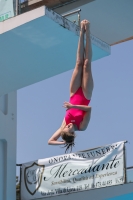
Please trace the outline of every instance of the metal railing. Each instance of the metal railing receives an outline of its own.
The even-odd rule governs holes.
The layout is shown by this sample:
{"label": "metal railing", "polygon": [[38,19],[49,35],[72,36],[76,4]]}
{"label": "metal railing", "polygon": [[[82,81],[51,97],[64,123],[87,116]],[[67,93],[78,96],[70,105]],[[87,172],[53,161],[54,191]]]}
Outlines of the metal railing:
{"label": "metal railing", "polygon": [[133,166],[125,168],[128,170],[129,169],[133,169]]}
{"label": "metal railing", "polygon": [[[43,6],[43,2],[41,1],[37,1],[35,2],[35,0],[24,0],[22,3],[21,0],[16,0],[16,5],[14,9],[15,9],[15,15],[18,15],[23,13],[34,9],[38,7]],[[81,9],[79,9],[63,14],[62,16],[68,19],[74,23],[75,23],[80,26],[80,15]],[[78,20],[74,19],[72,21],[70,17],[75,15],[76,13],[77,15]],[[31,4],[33,3],[29,3],[32,2],[32,1],[36,3]],[[35,6],[35,4],[37,4],[38,2],[38,5]],[[33,5],[32,6],[32,7],[29,6]]]}
{"label": "metal railing", "polygon": [[[78,14],[78,24],[80,27],[80,15],[81,9],[77,9],[77,10],[64,14],[62,16],[66,18],[75,14]],[[76,20],[73,20],[74,23],[76,23]]]}

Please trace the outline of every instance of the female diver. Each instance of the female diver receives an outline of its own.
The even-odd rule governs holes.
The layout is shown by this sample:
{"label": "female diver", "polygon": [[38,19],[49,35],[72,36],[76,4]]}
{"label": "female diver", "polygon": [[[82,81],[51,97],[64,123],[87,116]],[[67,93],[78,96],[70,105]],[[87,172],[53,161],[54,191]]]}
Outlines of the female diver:
{"label": "female diver", "polygon": [[[84,19],[81,23],[80,35],[79,40],[77,52],[77,56],[76,65],[74,69],[70,83],[70,102],[64,102],[64,103],[63,107],[67,109],[66,114],[62,123],[61,127],[54,133],[50,139],[49,138],[48,144],[53,145],[60,145],[64,144],[66,148],[66,149],[65,153],[71,146],[71,152],[74,145],[75,133],[75,131],[84,131],[87,127],[90,120],[91,111],[91,107],[89,106],[88,105],[91,99],[93,88],[93,81],[91,69],[91,65],[92,53],[90,35],[90,25],[89,21],[85,20]],[[86,44],[84,48],[84,37],[86,34]],[[59,136],[60,137],[64,140],[62,141],[58,141]]]}

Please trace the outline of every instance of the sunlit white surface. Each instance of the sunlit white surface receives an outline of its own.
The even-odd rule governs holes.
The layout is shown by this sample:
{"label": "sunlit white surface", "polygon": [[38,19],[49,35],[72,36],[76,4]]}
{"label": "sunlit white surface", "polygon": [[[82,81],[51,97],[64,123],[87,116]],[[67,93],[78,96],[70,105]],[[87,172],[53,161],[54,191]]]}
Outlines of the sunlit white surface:
{"label": "sunlit white surface", "polygon": [[[1,69],[0,78],[0,96],[10,92],[24,87],[43,80],[74,68],[78,38],[77,34],[79,29],[76,25],[69,21],[64,22],[64,19],[60,16],[52,11],[50,11],[44,6],[16,17],[0,23],[1,30],[0,41],[1,48],[0,49],[0,71]],[[93,61],[101,58],[110,54],[110,48],[108,52],[109,45],[93,37]]]}

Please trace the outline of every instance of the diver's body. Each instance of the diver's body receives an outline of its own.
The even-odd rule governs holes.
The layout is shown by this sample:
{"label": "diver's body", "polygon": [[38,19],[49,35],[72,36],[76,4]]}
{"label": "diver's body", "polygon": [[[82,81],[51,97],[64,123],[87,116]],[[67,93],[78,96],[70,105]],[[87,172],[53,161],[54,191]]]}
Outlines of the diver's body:
{"label": "diver's body", "polygon": [[[67,110],[66,109],[66,114],[62,123],[61,127],[54,133],[50,139],[49,138],[48,144],[55,145],[67,144],[66,145],[67,149],[74,144],[75,132],[76,131],[84,131],[87,127],[90,120],[91,111],[91,107],[89,106],[88,105],[91,99],[93,88],[93,81],[91,69],[91,65],[92,53],[90,35],[90,25],[89,21],[85,20],[84,19],[81,23],[81,27],[79,40],[77,52],[77,56],[76,63],[72,76],[70,83],[70,101],[68,102],[64,102],[64,106]],[[86,35],[86,44],[84,48],[84,45],[84,35]],[[62,137],[63,141],[57,141],[60,136]]]}

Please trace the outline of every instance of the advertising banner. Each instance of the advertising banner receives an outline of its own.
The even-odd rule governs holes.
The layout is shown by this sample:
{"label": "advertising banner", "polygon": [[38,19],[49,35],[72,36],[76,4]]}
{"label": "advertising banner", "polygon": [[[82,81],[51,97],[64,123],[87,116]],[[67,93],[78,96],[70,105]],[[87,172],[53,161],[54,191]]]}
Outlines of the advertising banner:
{"label": "advertising banner", "polygon": [[0,22],[5,20],[9,18],[14,16],[13,5],[13,0],[0,0]]}
{"label": "advertising banner", "polygon": [[58,195],[59,195],[97,188],[105,187],[115,185],[122,184],[125,182],[124,161],[124,142],[118,142],[112,144],[88,150],[67,154],[61,155],[39,160],[32,162],[26,163],[22,165],[21,182],[21,199],[23,200],[36,199]]}

